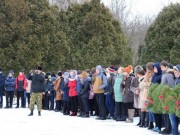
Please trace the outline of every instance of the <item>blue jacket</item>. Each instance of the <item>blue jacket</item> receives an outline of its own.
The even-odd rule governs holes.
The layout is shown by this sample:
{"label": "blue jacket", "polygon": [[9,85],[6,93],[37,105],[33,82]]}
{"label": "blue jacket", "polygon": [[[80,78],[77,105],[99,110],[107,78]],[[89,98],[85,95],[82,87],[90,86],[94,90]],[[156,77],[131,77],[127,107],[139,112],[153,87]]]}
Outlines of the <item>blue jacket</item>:
{"label": "blue jacket", "polygon": [[13,77],[6,77],[5,82],[5,90],[8,91],[15,91],[16,79]]}
{"label": "blue jacket", "polygon": [[[180,84],[180,77],[179,77],[175,79],[175,85],[176,85]],[[176,65],[175,67],[180,73],[180,65]]]}
{"label": "blue jacket", "polygon": [[0,72],[0,91],[3,91],[4,89],[5,77],[2,72],[1,74]]}
{"label": "blue jacket", "polygon": [[45,92],[51,91],[49,92],[54,92],[54,85],[52,81],[47,80],[45,84]]}
{"label": "blue jacket", "polygon": [[77,81],[76,90],[78,94],[82,88],[81,80],[78,78],[77,77]]}
{"label": "blue jacket", "polygon": [[158,72],[157,73],[153,73],[155,74],[152,76],[152,83],[156,83],[160,84],[161,83],[162,73],[161,66],[160,68],[160,63],[156,63],[155,62],[154,67],[156,67]]}
{"label": "blue jacket", "polygon": [[64,86],[62,90],[63,92],[63,101],[69,101],[69,90],[68,83],[66,84],[64,84]]}

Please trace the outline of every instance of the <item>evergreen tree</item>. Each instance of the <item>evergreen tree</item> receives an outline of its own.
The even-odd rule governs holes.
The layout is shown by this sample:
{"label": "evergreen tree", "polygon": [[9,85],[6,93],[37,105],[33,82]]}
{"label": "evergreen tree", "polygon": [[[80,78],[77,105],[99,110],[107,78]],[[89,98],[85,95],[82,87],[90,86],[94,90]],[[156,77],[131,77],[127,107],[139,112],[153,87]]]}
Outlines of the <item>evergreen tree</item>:
{"label": "evergreen tree", "polygon": [[180,49],[179,41],[180,33],[180,27],[179,29],[180,23],[180,4],[178,3],[174,4],[172,4],[167,7],[164,8],[159,14],[155,21],[148,30],[145,40],[145,45],[142,46],[140,54],[141,63],[146,63],[149,61],[159,61],[166,60],[172,63],[173,64],[177,64],[180,60],[179,53],[177,53]]}
{"label": "evergreen tree", "polygon": [[69,58],[71,68],[82,68],[92,67],[98,64],[100,64],[104,66],[108,66],[112,63],[117,64],[131,64],[131,50],[127,46],[127,42],[121,29],[119,22],[115,20],[109,10],[105,8],[103,4],[100,4],[99,0],[94,0],[90,2],[80,5],[76,5],[69,7],[65,13],[67,17],[63,16],[68,20],[61,19],[66,23],[68,28],[66,28],[66,34],[68,38],[68,42],[70,47]]}
{"label": "evergreen tree", "polygon": [[0,66],[5,68],[5,70],[13,69],[18,70],[21,68],[24,68],[28,70],[32,68],[36,65],[40,65],[46,70],[56,70],[63,67],[63,61],[65,61],[65,55],[68,48],[66,40],[66,36],[62,30],[61,32],[59,21],[58,22],[59,13],[58,9],[49,5],[48,1],[44,0],[33,1],[31,0],[2,0],[0,7],[0,49],[1,53],[0,62],[1,60]]}

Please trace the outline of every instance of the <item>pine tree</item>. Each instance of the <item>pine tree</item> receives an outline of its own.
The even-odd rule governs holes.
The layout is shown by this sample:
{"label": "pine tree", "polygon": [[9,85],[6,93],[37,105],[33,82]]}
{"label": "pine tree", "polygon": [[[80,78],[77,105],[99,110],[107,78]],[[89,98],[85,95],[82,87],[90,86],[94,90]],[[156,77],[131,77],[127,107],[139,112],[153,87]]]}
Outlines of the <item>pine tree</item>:
{"label": "pine tree", "polygon": [[[159,61],[166,60],[172,63],[173,64],[178,64],[175,62],[178,62],[180,60],[178,56],[180,56],[179,55],[180,54],[176,53],[180,48],[178,41],[179,41],[180,30],[179,25],[180,27],[180,4],[178,3],[174,4],[172,4],[167,7],[164,8],[159,14],[155,21],[148,30],[147,33],[145,40],[145,45],[142,46],[140,55],[141,59],[141,63],[145,63],[149,61]],[[173,56],[176,55],[177,55],[177,56]]]}

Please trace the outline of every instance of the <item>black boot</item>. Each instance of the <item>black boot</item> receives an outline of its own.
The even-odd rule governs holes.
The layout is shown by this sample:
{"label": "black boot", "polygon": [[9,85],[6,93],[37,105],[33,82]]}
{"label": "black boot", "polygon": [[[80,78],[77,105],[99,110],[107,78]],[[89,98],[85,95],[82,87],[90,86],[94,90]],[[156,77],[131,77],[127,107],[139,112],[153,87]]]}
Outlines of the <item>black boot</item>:
{"label": "black boot", "polygon": [[82,115],[82,118],[89,118],[89,114],[84,113],[84,115]]}
{"label": "black boot", "polygon": [[150,122],[149,125],[148,130],[150,130],[154,128],[153,122]]}
{"label": "black boot", "polygon": [[148,128],[149,126],[149,114],[150,113],[146,112],[146,117],[145,124],[145,128]]}
{"label": "black boot", "polygon": [[33,116],[33,110],[31,110],[30,114],[27,116]]}
{"label": "black boot", "polygon": [[144,127],[145,125],[145,120],[146,112],[141,112],[141,125],[138,127]]}
{"label": "black boot", "polygon": [[141,125],[141,111],[139,111],[139,123],[136,125],[139,126]]}
{"label": "black boot", "polygon": [[41,116],[41,111],[38,111],[38,116]]}

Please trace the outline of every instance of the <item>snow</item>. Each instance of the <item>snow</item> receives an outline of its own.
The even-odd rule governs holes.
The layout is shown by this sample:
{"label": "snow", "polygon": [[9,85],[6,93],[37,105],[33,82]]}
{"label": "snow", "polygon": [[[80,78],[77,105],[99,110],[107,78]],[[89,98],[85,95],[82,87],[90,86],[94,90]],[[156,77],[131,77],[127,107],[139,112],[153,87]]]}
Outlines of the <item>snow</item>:
{"label": "snow", "polygon": [[[13,108],[11,109],[3,109],[5,108],[0,109],[0,135],[61,135],[59,134],[68,135],[98,135],[96,134],[103,135],[115,135],[119,134],[123,135],[131,135],[135,133],[135,135],[159,135],[159,134],[152,131],[150,131],[144,128],[140,128],[135,125],[138,123],[138,117],[134,118],[134,123],[117,122],[113,120],[107,120],[103,121],[94,119],[97,117],[93,116],[89,117],[91,118],[84,118],[69,116],[64,116],[62,113],[58,112],[42,110],[41,114],[43,115],[38,117],[38,113],[37,108],[35,105],[34,115],[32,116],[28,116],[29,112],[31,111],[27,108],[20,108],[16,109],[16,99],[14,99],[13,102]],[[4,108],[5,106],[5,101],[6,101],[4,96]]]}
{"label": "snow", "polygon": [[123,135],[131,135],[135,133],[135,135],[155,135],[159,134],[148,130],[144,128],[140,128],[136,126],[137,122],[138,122],[138,118],[134,118],[134,123],[130,124],[128,124],[124,122],[118,122],[111,120],[99,121],[101,120],[95,120],[96,116],[93,116],[89,118],[83,118],[61,115],[63,114],[59,112],[49,111],[42,111],[42,116],[38,116],[38,113],[36,109],[34,111],[34,116],[27,116],[30,112],[31,111],[27,108],[21,108],[17,109],[14,108],[10,109],[0,109],[0,135],[61,135],[59,134],[66,135],[97,135],[95,134],[104,135],[115,135],[119,134]]}

